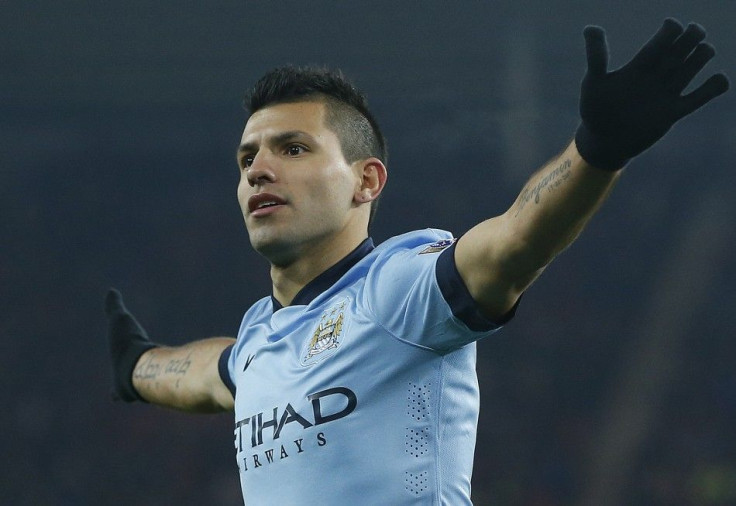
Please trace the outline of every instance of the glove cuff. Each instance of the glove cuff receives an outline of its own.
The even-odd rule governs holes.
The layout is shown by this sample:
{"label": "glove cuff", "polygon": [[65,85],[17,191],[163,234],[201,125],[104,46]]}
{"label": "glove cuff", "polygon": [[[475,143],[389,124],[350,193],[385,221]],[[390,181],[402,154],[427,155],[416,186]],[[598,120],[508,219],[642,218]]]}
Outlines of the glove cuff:
{"label": "glove cuff", "polygon": [[601,169],[609,171],[616,171],[621,169],[629,162],[630,158],[622,157],[618,150],[607,144],[605,140],[598,136],[592,133],[581,123],[578,128],[575,135],[575,141],[578,151],[582,157],[588,164]]}
{"label": "glove cuff", "polygon": [[132,402],[137,401],[148,403],[137,391],[133,385],[133,372],[136,365],[141,356],[147,351],[159,346],[149,341],[132,341],[119,358],[118,363],[114,396],[126,402]]}

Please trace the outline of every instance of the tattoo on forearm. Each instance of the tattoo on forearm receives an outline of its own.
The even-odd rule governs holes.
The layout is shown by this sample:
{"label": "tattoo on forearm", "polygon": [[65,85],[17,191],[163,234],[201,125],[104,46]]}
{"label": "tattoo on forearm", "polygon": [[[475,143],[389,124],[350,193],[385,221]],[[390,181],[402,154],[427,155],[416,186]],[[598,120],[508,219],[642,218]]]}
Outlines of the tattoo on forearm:
{"label": "tattoo on forearm", "polygon": [[545,176],[534,185],[525,187],[520,195],[515,216],[517,216],[531,200],[536,204],[540,203],[541,193],[545,189],[549,192],[560,186],[566,180],[570,177],[570,171],[572,163],[570,159],[567,159],[556,168]]}
{"label": "tattoo on forearm", "polygon": [[158,386],[158,381],[167,377],[170,379],[176,378],[176,382],[175,387],[178,388],[180,378],[186,375],[191,364],[191,352],[182,358],[166,360],[159,360],[156,356],[156,352],[154,351],[145,356],[135,369],[133,375],[134,380],[153,382],[153,386]]}
{"label": "tattoo on forearm", "polygon": [[159,362],[155,360],[154,352],[152,352],[142,358],[141,362],[134,368],[133,378],[140,380],[150,380],[158,378],[161,370],[161,366]]}

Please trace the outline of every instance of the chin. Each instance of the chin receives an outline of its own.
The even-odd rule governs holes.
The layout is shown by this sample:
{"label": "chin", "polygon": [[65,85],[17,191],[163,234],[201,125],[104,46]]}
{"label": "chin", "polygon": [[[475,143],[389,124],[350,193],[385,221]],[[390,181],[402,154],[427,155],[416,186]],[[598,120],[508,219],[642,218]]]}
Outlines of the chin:
{"label": "chin", "polygon": [[250,234],[250,242],[254,250],[267,259],[272,265],[287,265],[293,262],[295,256],[295,244],[293,235],[289,240],[282,237],[274,236],[270,234],[267,238],[264,234],[259,234]]}

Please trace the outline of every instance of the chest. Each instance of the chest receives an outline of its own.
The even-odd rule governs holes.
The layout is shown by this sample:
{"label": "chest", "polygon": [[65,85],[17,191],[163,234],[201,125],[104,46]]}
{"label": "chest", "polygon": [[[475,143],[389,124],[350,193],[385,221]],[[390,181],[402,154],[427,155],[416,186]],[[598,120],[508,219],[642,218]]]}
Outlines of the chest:
{"label": "chest", "polygon": [[379,327],[366,317],[350,296],[345,295],[331,299],[318,307],[288,307],[248,323],[239,337],[240,346],[236,351],[234,367],[236,390],[236,416],[284,408],[288,405],[296,411],[298,407],[313,411],[313,400],[323,391],[355,384],[362,374],[355,365],[360,363],[381,338],[377,334]]}

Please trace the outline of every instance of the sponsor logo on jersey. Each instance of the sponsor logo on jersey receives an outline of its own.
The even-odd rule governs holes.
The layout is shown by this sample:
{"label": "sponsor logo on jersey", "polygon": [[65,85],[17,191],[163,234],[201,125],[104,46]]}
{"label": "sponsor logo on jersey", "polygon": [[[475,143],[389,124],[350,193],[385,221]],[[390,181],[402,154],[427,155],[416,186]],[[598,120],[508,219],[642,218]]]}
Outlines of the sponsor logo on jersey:
{"label": "sponsor logo on jersey", "polygon": [[429,245],[423,250],[417,254],[424,254],[440,252],[450,246],[458,240],[455,238],[450,238],[452,239],[447,239],[439,241]]}
{"label": "sponsor logo on jersey", "polygon": [[[238,466],[241,473],[283,460],[295,454],[306,453],[309,449],[325,447],[328,441],[326,431],[313,432],[313,428],[348,416],[356,409],[358,400],[355,393],[347,387],[333,387],[309,395],[305,397],[311,406],[307,407],[297,402],[298,409],[288,402],[284,408],[278,406],[241,419],[236,422],[234,432]],[[290,434],[282,438],[282,432]],[[293,429],[288,429],[290,423]]]}
{"label": "sponsor logo on jersey", "polygon": [[345,331],[345,326],[346,322],[345,311],[349,299],[343,299],[333,305],[322,314],[319,322],[305,348],[301,356],[301,361],[302,365],[310,365],[333,354],[341,344]]}

